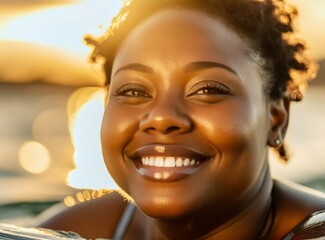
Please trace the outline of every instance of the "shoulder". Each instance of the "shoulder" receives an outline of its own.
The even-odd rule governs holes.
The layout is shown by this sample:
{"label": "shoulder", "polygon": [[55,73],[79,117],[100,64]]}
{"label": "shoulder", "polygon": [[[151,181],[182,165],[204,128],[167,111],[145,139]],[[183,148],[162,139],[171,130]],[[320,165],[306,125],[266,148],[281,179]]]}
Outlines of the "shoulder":
{"label": "shoulder", "polygon": [[325,210],[325,194],[293,183],[275,180],[274,183],[273,193],[272,194],[274,203],[275,213],[274,225],[273,227],[272,234],[278,238],[276,239],[281,239],[302,223],[305,220],[316,212]]}
{"label": "shoulder", "polygon": [[78,204],[74,206],[61,211],[49,219],[39,224],[39,227],[75,232],[86,238],[92,238],[97,237],[108,238],[112,236],[127,203],[117,192],[113,192],[98,199]]}
{"label": "shoulder", "polygon": [[274,180],[274,185],[272,194],[276,205],[283,215],[287,214],[291,215],[293,213],[299,214],[303,216],[307,214],[307,216],[317,211],[324,210],[325,208],[325,194],[321,192],[287,181],[283,181]]}
{"label": "shoulder", "polygon": [[323,211],[316,212],[306,219],[300,224],[291,232],[286,236],[285,240],[304,239],[324,239],[325,235],[325,210]]}

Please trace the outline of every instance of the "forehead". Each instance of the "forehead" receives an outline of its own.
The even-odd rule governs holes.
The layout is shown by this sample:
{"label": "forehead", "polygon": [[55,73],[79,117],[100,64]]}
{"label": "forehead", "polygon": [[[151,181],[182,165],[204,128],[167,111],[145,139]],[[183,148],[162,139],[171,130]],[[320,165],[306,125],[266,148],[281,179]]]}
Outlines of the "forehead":
{"label": "forehead", "polygon": [[114,62],[115,64],[122,60],[126,60],[131,62],[138,61],[147,61],[149,56],[158,55],[162,58],[168,59],[171,55],[178,56],[180,61],[182,57],[193,58],[206,58],[204,59],[221,57],[225,61],[231,61],[239,57],[239,55],[247,57],[248,48],[246,42],[234,31],[230,28],[221,20],[198,11],[183,9],[168,9],[159,12],[150,17],[135,28],[129,34],[123,42],[118,51]]}

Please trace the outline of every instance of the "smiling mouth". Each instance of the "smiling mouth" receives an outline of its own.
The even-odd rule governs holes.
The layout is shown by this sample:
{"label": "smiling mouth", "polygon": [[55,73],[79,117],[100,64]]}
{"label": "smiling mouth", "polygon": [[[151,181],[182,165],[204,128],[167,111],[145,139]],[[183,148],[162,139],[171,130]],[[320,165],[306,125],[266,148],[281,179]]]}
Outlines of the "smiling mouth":
{"label": "smiling mouth", "polygon": [[165,182],[173,182],[181,180],[189,176],[194,174],[201,166],[205,162],[202,160],[197,160],[188,158],[178,157],[174,157],[166,156],[168,157],[154,156],[149,157],[142,157],[140,161],[133,161],[135,165],[138,172],[145,178],[152,181]]}
{"label": "smiling mouth", "polygon": [[147,157],[142,157],[141,160],[143,165],[146,166],[150,166],[164,168],[183,167],[193,166],[196,165],[200,164],[200,160],[198,160],[191,158],[184,157],[180,157],[166,156],[168,157],[160,156],[149,156]]}
{"label": "smiling mouth", "polygon": [[133,153],[131,158],[136,167],[137,171],[145,178],[153,181],[163,181],[168,182],[177,181],[187,177],[195,173],[210,157],[197,151],[191,149],[186,147],[175,145],[148,145],[139,149]]}

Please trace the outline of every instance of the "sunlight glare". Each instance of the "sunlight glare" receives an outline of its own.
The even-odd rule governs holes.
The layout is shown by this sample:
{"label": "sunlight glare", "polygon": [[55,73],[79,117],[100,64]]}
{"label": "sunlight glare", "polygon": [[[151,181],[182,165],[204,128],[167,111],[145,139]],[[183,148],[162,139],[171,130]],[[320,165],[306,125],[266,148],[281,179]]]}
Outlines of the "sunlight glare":
{"label": "sunlight glare", "polygon": [[44,9],[21,16],[7,22],[0,31],[0,39],[28,42],[49,46],[57,47],[71,51],[79,55],[82,54],[82,56],[89,54],[89,48],[84,44],[82,40],[85,34],[90,33],[96,36],[101,35],[109,24],[111,19],[122,5],[122,1],[109,1],[103,0],[89,1],[89,0],[69,5],[52,7]]}
{"label": "sunlight glare", "polygon": [[322,60],[325,56],[325,52],[323,46],[325,39],[325,32],[321,30],[323,25],[325,21],[325,13],[324,15],[325,7],[325,0],[310,0],[306,1],[296,0],[289,0],[289,2],[298,8],[298,14],[299,12],[298,21],[298,29],[302,38],[306,41],[307,45],[307,49],[311,57],[315,58],[317,60]]}
{"label": "sunlight glare", "polygon": [[51,161],[50,154],[46,147],[40,143],[39,143],[35,141],[31,141],[24,143],[21,147],[19,151],[19,162],[23,169],[31,173],[35,174],[39,174],[44,172],[47,170],[49,166]]}
{"label": "sunlight glare", "polygon": [[67,181],[68,185],[75,188],[84,189],[117,189],[117,187],[107,171],[102,157],[100,139],[100,131],[101,121],[104,111],[104,106],[105,90],[98,88],[83,88],[76,91],[70,98],[68,105],[68,109],[70,132],[72,137],[72,141],[75,148],[74,159],[76,168],[70,172]]}

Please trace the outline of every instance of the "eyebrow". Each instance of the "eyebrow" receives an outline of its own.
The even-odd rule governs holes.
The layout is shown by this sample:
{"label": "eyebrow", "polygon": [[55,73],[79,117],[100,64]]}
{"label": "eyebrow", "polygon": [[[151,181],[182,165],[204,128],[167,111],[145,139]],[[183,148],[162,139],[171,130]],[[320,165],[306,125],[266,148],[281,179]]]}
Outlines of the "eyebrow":
{"label": "eyebrow", "polygon": [[[185,66],[184,71],[186,73],[190,73],[207,69],[216,68],[220,68],[232,73],[238,76],[237,72],[235,70],[228,66],[224,64],[218,62],[206,61],[200,61],[198,62],[193,62]],[[114,76],[118,74],[119,72],[127,70],[135,71],[143,73],[147,73],[151,74],[155,72],[154,71],[153,68],[147,65],[142,64],[138,63],[132,63],[124,66],[116,70],[114,74]]]}
{"label": "eyebrow", "polygon": [[185,73],[190,73],[207,69],[216,68],[221,68],[238,76],[237,72],[235,70],[228,66],[224,64],[218,62],[206,61],[202,61],[198,62],[194,62],[187,65],[184,70]]}
{"label": "eyebrow", "polygon": [[143,64],[137,63],[130,63],[132,64],[128,64],[122,67],[115,71],[114,76],[118,74],[119,72],[127,70],[131,70],[143,73],[154,73],[154,69],[149,66]]}

